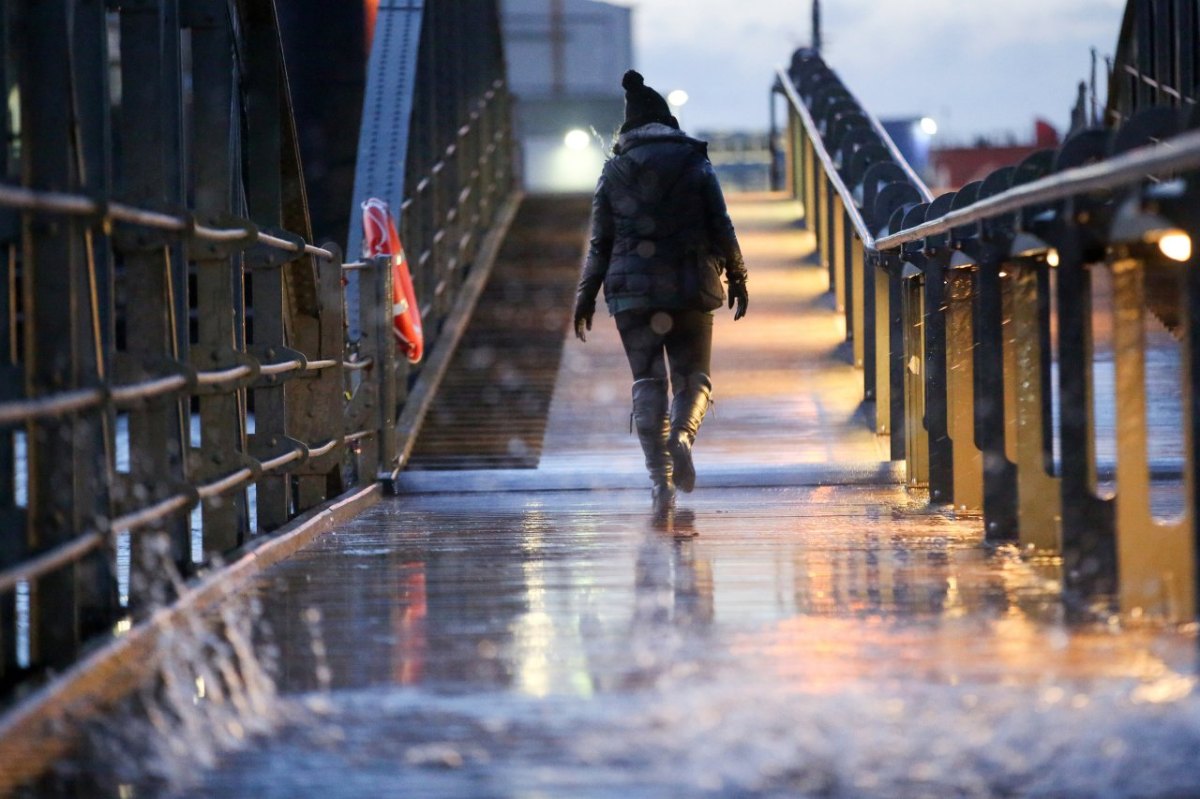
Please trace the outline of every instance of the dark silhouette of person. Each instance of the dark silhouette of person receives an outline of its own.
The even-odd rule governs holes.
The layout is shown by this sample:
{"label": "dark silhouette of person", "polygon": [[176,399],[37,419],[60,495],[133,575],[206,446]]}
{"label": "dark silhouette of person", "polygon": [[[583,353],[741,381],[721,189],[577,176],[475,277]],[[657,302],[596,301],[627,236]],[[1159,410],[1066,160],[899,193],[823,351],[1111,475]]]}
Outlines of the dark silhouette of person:
{"label": "dark silhouette of person", "polygon": [[[609,312],[613,315],[633,374],[633,418],[651,481],[653,508],[658,513],[674,507],[675,489],[690,493],[696,481],[691,449],[711,399],[712,312],[726,301],[721,275],[728,285],[728,304],[739,320],[748,307],[747,272],[718,180],[707,155],[707,143],[685,135],[662,96],[644,83],[642,75],[631,70],[624,73],[625,120],[597,184],[592,209],[590,246],[578,286],[574,314],[575,335],[586,342],[585,330],[591,329],[597,295],[602,284]],[[668,375],[673,395],[668,410]]]}

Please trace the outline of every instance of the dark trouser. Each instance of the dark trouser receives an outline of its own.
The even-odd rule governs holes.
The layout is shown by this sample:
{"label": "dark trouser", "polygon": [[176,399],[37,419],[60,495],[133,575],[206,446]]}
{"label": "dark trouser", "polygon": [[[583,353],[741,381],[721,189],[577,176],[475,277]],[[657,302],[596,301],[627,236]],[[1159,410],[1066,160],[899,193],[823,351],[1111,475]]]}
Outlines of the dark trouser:
{"label": "dark trouser", "polygon": [[668,376],[667,362],[672,386],[677,391],[686,384],[687,376],[698,373],[710,375],[713,316],[707,312],[691,310],[622,311],[614,316],[635,381],[649,378],[664,379]]}
{"label": "dark trouser", "polygon": [[[704,311],[681,310],[677,311],[634,311],[617,313],[616,321],[634,378],[633,393],[634,419],[650,476],[656,486],[663,485],[672,496],[676,486],[684,492],[690,492],[696,483],[691,448],[710,401],[712,386],[709,378],[713,317]],[[667,377],[669,371],[672,396],[668,415],[667,398]]]}

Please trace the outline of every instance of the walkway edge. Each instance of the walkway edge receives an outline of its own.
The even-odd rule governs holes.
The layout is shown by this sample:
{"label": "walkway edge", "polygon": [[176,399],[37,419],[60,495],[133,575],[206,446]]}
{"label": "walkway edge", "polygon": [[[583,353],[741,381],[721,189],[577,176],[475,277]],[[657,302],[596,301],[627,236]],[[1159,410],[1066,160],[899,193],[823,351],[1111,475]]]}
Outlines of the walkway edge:
{"label": "walkway edge", "polygon": [[309,544],[320,535],[342,525],[381,499],[382,485],[375,483],[346,493],[302,515],[246,552],[240,559],[200,578],[173,604],[160,609],[125,633],[71,666],[68,670],[6,712],[0,720],[0,796],[7,796],[20,785],[41,775],[54,760],[66,753],[74,741],[62,733],[134,691],[157,666],[159,635],[177,626],[184,615],[201,612],[242,589],[255,576]]}
{"label": "walkway edge", "polygon": [[404,469],[416,443],[417,435],[461,339],[471,319],[475,307],[492,272],[504,241],[524,198],[524,192],[515,189],[497,215],[497,221],[484,238],[474,265],[459,292],[458,300],[448,316],[435,345],[412,390],[405,401],[396,425],[396,434],[399,441],[398,466],[392,474],[392,481]]}
{"label": "walkway edge", "polygon": [[[578,471],[545,471],[537,469],[511,470],[405,471],[395,480],[395,490],[400,494],[604,490],[642,490],[650,487],[644,471],[616,471],[601,473]],[[904,462],[825,463],[773,466],[731,466],[705,469],[697,475],[697,490],[760,487],[807,487],[831,485],[896,485],[905,482]]]}

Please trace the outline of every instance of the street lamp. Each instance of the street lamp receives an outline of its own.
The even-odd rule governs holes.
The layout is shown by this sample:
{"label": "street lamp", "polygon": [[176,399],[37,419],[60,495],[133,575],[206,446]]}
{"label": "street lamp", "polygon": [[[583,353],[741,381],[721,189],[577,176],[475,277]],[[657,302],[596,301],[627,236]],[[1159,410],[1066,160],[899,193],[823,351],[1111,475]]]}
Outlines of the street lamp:
{"label": "street lamp", "polygon": [[577,151],[586,149],[590,143],[590,138],[587,132],[581,129],[576,128],[568,131],[564,137],[564,144],[568,149]]}
{"label": "street lamp", "polygon": [[681,109],[687,103],[689,96],[686,91],[680,89],[676,89],[669,92],[666,99],[674,115],[679,123],[680,127],[683,127]]}

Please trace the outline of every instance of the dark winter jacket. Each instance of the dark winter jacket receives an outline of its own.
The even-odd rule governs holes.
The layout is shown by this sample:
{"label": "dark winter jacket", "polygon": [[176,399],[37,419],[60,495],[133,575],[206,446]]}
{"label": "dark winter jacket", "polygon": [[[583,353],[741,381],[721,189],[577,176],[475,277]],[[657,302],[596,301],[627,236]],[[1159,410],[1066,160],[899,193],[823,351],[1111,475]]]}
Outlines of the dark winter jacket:
{"label": "dark winter jacket", "polygon": [[728,282],[746,281],[746,269],[718,181],[707,156],[707,145],[663,124],[641,126],[622,135],[598,182],[593,202],[590,247],[577,291],[576,309],[592,309],[602,283],[610,313],[647,308],[712,310],[725,298],[719,277],[723,271]]}

